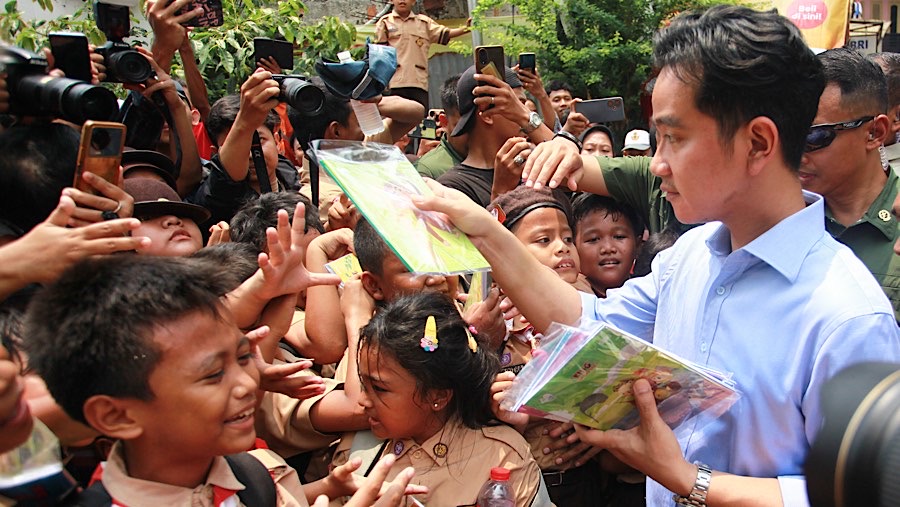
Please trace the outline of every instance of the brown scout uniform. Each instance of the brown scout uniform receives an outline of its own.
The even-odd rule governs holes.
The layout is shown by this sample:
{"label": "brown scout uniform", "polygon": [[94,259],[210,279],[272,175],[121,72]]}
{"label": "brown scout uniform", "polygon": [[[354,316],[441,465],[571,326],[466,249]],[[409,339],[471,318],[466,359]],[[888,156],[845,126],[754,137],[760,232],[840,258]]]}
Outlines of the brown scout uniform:
{"label": "brown scout uniform", "polygon": [[376,27],[376,42],[381,43],[387,43],[397,50],[397,69],[390,83],[390,88],[402,88],[409,87],[428,90],[428,52],[431,43],[447,44],[450,39],[450,29],[436,22],[426,15],[410,13],[405,19],[395,13],[391,12],[380,19]]}
{"label": "brown scout uniform", "polygon": [[[510,470],[510,486],[516,497],[515,504],[520,507],[551,505],[541,478],[540,470],[531,456],[528,445],[520,434],[508,426],[493,426],[476,429],[467,428],[458,421],[448,421],[442,430],[420,445],[411,439],[394,439],[381,442],[374,452],[358,454],[367,456],[358,472],[363,473],[375,461],[387,453],[393,453],[398,457],[386,480],[393,480],[399,472],[410,466],[415,467],[416,474],[410,483],[428,486],[430,492],[426,498],[416,497],[421,502],[434,507],[471,506],[475,505],[480,488],[490,478],[490,468],[501,466]],[[337,466],[345,463],[350,459],[353,434],[348,434],[341,442],[336,450],[332,465]],[[404,505],[416,505],[408,497]]]}
{"label": "brown scout uniform", "polygon": [[[128,475],[122,455],[122,444],[118,442],[113,446],[103,470],[102,481],[105,488],[113,500],[113,505],[132,507],[156,507],[163,505],[174,507],[186,506],[199,507],[214,507],[214,487],[235,491],[244,490],[245,486],[236,479],[225,458],[216,457],[204,484],[192,489],[133,478]],[[308,503],[296,472],[272,451],[261,449],[250,451],[270,472],[275,482],[277,507],[308,507]],[[243,505],[235,496],[223,502],[219,505]]]}

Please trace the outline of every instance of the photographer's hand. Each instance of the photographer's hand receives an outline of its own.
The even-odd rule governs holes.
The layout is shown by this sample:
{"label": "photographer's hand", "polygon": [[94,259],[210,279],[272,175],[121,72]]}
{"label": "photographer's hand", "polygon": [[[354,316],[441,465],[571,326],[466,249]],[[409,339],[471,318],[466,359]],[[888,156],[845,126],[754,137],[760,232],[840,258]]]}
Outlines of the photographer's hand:
{"label": "photographer's hand", "polygon": [[72,213],[68,225],[72,227],[78,227],[104,221],[103,212],[113,212],[120,218],[131,217],[134,209],[134,198],[121,188],[124,179],[120,168],[118,181],[115,183],[106,181],[101,177],[86,171],[82,176],[83,180],[89,184],[101,194],[96,195],[78,190],[74,188],[67,188],[63,190],[63,195],[70,197],[78,206]]}
{"label": "photographer's hand", "polygon": [[272,73],[259,68],[241,85],[240,106],[233,125],[219,151],[219,158],[223,167],[233,181],[242,181],[247,179],[253,134],[258,128],[262,126],[268,113],[278,105],[278,97],[280,93],[280,86],[275,80],[271,79]]}
{"label": "photographer's hand", "polygon": [[198,16],[204,12],[200,6],[176,16],[176,12],[190,4],[192,0],[175,0],[167,4],[166,0],[147,0],[146,5],[146,16],[154,34],[154,38],[151,47],[152,52],[156,60],[163,69],[169,69],[175,53],[181,46],[186,36],[186,29],[182,24]]}

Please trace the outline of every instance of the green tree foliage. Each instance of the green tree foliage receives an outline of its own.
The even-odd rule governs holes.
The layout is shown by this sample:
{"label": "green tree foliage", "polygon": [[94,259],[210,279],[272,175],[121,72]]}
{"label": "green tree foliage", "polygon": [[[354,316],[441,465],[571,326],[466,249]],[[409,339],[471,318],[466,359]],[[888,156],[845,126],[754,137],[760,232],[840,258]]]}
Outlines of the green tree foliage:
{"label": "green tree foliage", "polygon": [[[200,70],[205,78],[210,98],[214,100],[223,95],[236,92],[254,69],[252,40],[256,37],[281,37],[295,44],[295,67],[290,73],[312,74],[314,61],[321,57],[336,59],[336,53],[352,48],[356,37],[355,27],[335,17],[325,17],[312,24],[304,23],[302,17],[305,7],[301,0],[223,0],[224,23],[221,27],[194,28],[191,37]],[[0,17],[0,39],[32,51],[47,46],[48,33],[61,30],[84,32],[92,44],[99,45],[105,43],[105,36],[95,25],[91,1],[72,14],[46,20],[30,20],[23,18],[18,8],[18,0],[9,0],[4,6],[3,13]],[[149,43],[150,34],[138,26],[138,19],[132,17],[132,40],[143,40]],[[52,11],[52,3],[47,0],[40,0],[40,5],[47,11]],[[175,61],[175,73],[179,72],[180,63]]]}
{"label": "green tree foliage", "polygon": [[[507,55],[514,55],[524,50],[537,53],[539,70],[545,84],[554,79],[562,79],[574,86],[579,96],[586,98],[621,96],[625,99],[630,127],[640,124],[639,98],[642,84],[648,79],[651,69],[652,37],[656,30],[678,12],[720,3],[724,0],[480,0],[475,13],[475,26],[484,31],[486,40],[495,40],[503,44]],[[513,5],[516,22],[505,16],[501,22],[495,22],[485,15],[506,5]]]}

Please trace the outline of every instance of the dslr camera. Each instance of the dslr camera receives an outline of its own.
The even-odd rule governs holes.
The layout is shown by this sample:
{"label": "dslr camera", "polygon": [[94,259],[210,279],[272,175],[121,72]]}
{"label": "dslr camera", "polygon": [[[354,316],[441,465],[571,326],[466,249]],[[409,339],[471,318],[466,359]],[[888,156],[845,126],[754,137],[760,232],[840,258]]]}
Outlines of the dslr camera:
{"label": "dslr camera", "polygon": [[281,102],[285,102],[306,116],[312,116],[318,114],[322,110],[325,99],[324,92],[316,86],[305,76],[295,75],[274,74],[272,77],[280,86],[280,93],[278,99]]}
{"label": "dslr camera", "polygon": [[94,10],[97,27],[106,35],[108,42],[101,46],[96,48],[95,52],[103,56],[106,69],[106,82],[141,84],[154,75],[154,71],[145,57],[123,40],[130,33],[130,14],[129,7],[104,3],[98,0],[94,1]]}
{"label": "dslr camera", "polygon": [[54,77],[47,74],[48,61],[43,57],[18,47],[4,46],[0,48],[0,73],[7,72],[7,88],[9,93],[10,113],[19,116],[55,116],[79,124],[83,123],[87,120],[112,120],[118,112],[118,105],[116,97],[113,92],[103,87],[77,80],[61,77]]}

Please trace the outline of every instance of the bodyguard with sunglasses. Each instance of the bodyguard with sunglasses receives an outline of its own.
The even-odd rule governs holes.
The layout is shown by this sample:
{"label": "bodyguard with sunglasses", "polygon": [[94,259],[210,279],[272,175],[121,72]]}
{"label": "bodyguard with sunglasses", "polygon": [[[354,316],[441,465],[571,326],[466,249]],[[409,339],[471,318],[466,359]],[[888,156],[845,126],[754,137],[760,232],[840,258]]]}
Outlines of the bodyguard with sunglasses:
{"label": "bodyguard with sunglasses", "polygon": [[818,57],[823,65],[827,84],[820,98],[817,113],[807,137],[799,174],[803,188],[824,196],[826,206],[826,228],[830,234],[853,250],[875,277],[891,301],[896,317],[900,319],[900,259],[893,251],[893,246],[898,237],[898,222],[891,212],[900,180],[895,172],[883,166],[880,151],[883,141],[891,134],[890,121],[885,114],[888,108],[887,82],[881,68],[857,51],[841,48],[822,52]]}

